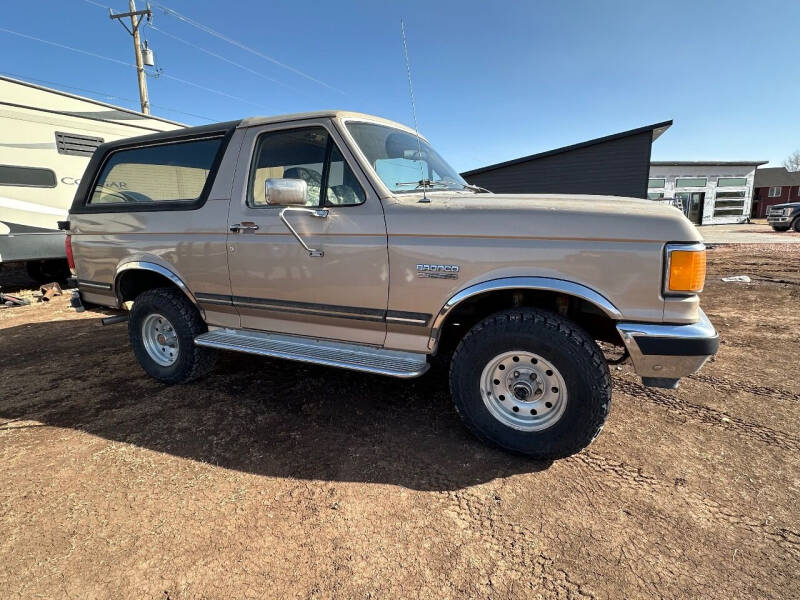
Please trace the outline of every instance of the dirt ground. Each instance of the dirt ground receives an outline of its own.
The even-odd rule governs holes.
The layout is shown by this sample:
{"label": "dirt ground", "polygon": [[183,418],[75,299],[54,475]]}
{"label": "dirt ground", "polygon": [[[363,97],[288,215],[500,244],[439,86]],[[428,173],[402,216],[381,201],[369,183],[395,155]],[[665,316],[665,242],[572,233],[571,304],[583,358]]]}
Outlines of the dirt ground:
{"label": "dirt ground", "polygon": [[[235,354],[224,354],[213,375],[192,385],[167,387],[145,376],[129,351],[125,325],[99,327],[96,312],[73,313],[65,300],[0,311],[0,595],[5,598],[417,598],[800,598],[800,309],[800,245],[717,246],[710,253],[710,276],[702,304],[722,334],[719,356],[675,391],[644,389],[626,366],[614,371],[613,407],[605,430],[587,451],[547,465],[489,449],[469,437],[451,408],[445,382],[432,375],[408,382]],[[28,285],[18,274],[0,274],[6,292]],[[754,283],[722,283],[721,276],[749,274]]]}
{"label": "dirt ground", "polygon": [[777,243],[783,244],[800,243],[800,233],[791,230],[787,231],[777,232],[770,227],[765,219],[753,219],[752,223],[729,225],[710,225],[698,227],[706,243],[732,244]]}

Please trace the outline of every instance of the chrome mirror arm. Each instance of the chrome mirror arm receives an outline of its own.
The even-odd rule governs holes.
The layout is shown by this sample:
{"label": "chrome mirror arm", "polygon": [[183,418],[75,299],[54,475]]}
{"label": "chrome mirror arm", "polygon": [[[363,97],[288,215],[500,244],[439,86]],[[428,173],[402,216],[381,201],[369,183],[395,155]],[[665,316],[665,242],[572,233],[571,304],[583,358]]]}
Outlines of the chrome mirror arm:
{"label": "chrome mirror arm", "polygon": [[329,211],[328,209],[316,209],[300,207],[295,207],[289,206],[280,211],[279,216],[281,220],[301,246],[307,251],[310,257],[320,257],[324,256],[324,251],[310,248],[303,239],[285,217],[285,213],[290,212],[301,212],[319,218],[327,218]]}

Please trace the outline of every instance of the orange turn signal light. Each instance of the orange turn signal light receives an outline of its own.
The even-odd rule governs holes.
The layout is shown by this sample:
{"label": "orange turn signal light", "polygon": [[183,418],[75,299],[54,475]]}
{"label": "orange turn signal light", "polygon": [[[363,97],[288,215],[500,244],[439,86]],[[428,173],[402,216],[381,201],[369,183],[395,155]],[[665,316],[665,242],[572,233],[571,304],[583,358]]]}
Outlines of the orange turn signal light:
{"label": "orange turn signal light", "polygon": [[668,255],[667,292],[682,293],[698,293],[703,290],[706,274],[706,250],[702,249],[668,249]]}

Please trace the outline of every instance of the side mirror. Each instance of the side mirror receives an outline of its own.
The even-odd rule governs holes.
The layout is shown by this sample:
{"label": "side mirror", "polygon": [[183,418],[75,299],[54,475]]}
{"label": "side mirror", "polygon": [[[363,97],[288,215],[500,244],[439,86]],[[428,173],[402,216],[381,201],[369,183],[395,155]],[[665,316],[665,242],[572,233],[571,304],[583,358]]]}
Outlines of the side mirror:
{"label": "side mirror", "polygon": [[307,181],[300,179],[274,178],[268,178],[265,182],[265,200],[268,205],[299,206],[306,206],[307,185]]}

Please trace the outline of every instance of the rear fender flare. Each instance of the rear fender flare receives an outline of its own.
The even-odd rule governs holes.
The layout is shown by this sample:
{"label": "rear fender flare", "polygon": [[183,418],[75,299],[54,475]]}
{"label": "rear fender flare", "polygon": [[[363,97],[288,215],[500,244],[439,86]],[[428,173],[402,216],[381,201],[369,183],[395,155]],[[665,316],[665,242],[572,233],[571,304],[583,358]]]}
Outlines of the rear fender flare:
{"label": "rear fender flare", "polygon": [[119,282],[122,275],[126,272],[133,270],[140,270],[154,272],[164,277],[170,281],[187,296],[190,300],[198,309],[202,311],[196,299],[183,280],[171,270],[155,262],[139,260],[141,261],[129,261],[118,266],[114,278],[113,291],[118,302],[121,306],[123,301],[120,295]]}

